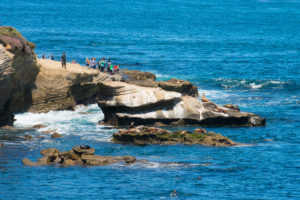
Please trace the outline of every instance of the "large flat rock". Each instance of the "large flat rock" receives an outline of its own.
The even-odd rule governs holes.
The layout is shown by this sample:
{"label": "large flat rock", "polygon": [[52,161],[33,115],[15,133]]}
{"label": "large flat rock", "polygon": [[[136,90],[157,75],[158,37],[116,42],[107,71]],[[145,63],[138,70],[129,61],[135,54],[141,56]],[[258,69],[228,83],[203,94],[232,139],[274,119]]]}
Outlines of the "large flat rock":
{"label": "large flat rock", "polygon": [[182,94],[176,92],[166,91],[159,88],[144,87],[126,83],[118,82],[106,82],[101,84],[101,88],[102,94],[97,96],[98,100],[97,101],[105,116],[104,122],[115,126],[135,124],[135,125],[154,124],[158,122],[169,125],[199,124],[200,125],[225,125],[248,126],[256,126],[265,124],[265,120],[254,113],[242,112],[239,110],[218,105],[212,102],[203,102],[197,98],[189,96],[182,96]]}

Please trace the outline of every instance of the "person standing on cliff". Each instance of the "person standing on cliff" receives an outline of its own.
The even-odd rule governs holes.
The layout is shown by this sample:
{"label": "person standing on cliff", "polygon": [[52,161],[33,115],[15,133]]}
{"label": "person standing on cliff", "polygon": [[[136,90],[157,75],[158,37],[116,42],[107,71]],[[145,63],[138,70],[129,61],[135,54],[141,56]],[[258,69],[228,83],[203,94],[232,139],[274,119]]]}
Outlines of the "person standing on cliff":
{"label": "person standing on cliff", "polygon": [[65,68],[66,70],[66,56],[64,51],[61,57],[62,68]]}

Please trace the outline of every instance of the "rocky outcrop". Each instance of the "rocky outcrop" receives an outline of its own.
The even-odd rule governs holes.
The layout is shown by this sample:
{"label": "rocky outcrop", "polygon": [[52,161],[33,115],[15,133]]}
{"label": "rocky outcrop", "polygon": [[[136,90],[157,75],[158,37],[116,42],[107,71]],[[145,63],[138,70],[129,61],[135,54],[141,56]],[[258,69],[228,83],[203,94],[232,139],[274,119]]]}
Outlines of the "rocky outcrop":
{"label": "rocky outcrop", "polygon": [[60,62],[56,61],[46,60],[40,59],[39,61],[41,68],[40,72],[36,78],[36,88],[32,92],[32,103],[28,109],[28,111],[33,112],[47,112],[51,110],[72,110],[76,105],[81,104],[93,103],[96,95],[101,92],[99,87],[97,85],[98,82],[109,80],[109,76],[96,70],[84,68],[78,64],[73,64],[67,63],[67,70],[62,69]]}
{"label": "rocky outcrop", "polygon": [[128,83],[145,87],[159,87],[167,91],[172,91],[180,93],[183,95],[186,95],[195,97],[199,96],[197,86],[194,85],[188,81],[185,81],[173,78],[167,81],[155,81],[156,77],[154,74],[148,72],[144,72],[136,70],[130,70],[130,71],[125,69],[125,70],[120,71],[120,74],[123,76],[122,81]]}
{"label": "rocky outcrop", "polygon": [[187,124],[206,125],[225,125],[248,126],[257,126],[266,124],[264,119],[252,113],[242,112],[238,110],[218,105],[212,102],[203,102],[196,98],[188,96],[183,96],[179,93],[175,92],[166,91],[160,88],[154,88],[144,87],[118,82],[106,82],[100,85],[102,93],[97,96],[97,102],[104,114],[104,122],[115,126],[135,124],[136,125],[154,124],[158,122],[169,125],[183,125]]}
{"label": "rocky outcrop", "polygon": [[39,67],[37,63],[36,55],[33,51],[34,45],[26,40],[21,34],[14,29],[10,27],[1,27],[0,30],[0,98],[0,126],[8,125],[12,125],[14,121],[14,117],[13,113],[26,111],[31,102],[31,92],[35,85],[35,80],[36,76],[39,71]]}
{"label": "rocky outcrop", "polygon": [[113,134],[112,141],[116,143],[127,144],[143,145],[150,144],[175,144],[179,143],[188,144],[199,144],[209,146],[221,146],[225,147],[238,145],[239,144],[222,135],[214,132],[208,132],[204,129],[196,129],[192,132],[186,131],[177,131],[171,132],[167,130],[159,128],[142,126],[137,126],[139,127],[128,129],[129,130],[122,129],[118,132]]}
{"label": "rocky outcrop", "polygon": [[40,153],[43,157],[38,159],[37,162],[33,162],[26,158],[22,160],[23,164],[28,166],[47,165],[57,165],[70,166],[74,165],[93,166],[99,166],[110,165],[115,163],[122,162],[126,164],[132,164],[139,161],[135,157],[131,156],[108,156],[94,155],[95,149],[89,146],[85,145],[79,145],[81,146],[76,146],[71,149],[73,150],[62,152],[55,148],[50,148],[42,150]]}

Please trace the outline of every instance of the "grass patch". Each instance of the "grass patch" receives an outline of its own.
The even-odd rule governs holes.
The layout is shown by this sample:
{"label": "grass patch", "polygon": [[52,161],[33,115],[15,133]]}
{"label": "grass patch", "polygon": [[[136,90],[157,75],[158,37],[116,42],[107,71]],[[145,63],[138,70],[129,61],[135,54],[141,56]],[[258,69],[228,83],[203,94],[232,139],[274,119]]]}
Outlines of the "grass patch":
{"label": "grass patch", "polygon": [[25,41],[31,48],[32,49],[34,49],[36,47],[35,44],[25,39],[20,32],[18,32],[15,28],[6,26],[2,26],[1,28],[0,26],[0,35],[8,36],[13,37],[19,38]]}

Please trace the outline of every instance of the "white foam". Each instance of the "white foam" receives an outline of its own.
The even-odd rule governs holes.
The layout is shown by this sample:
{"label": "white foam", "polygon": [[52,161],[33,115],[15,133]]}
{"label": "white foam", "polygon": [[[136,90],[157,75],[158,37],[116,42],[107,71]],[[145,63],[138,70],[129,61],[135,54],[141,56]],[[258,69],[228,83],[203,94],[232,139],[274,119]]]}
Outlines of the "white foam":
{"label": "white foam", "polygon": [[262,87],[264,85],[260,84],[250,83],[250,87],[253,89],[258,89]]}
{"label": "white foam", "polygon": [[212,90],[198,89],[198,91],[201,97],[202,93],[204,93],[206,97],[206,98],[211,99],[220,99],[227,98],[234,95],[227,93],[223,91],[217,90]]}
{"label": "white foam", "polygon": [[[65,135],[75,135],[80,136],[84,139],[91,140],[105,141],[109,140],[112,134],[116,130],[112,129],[105,129],[105,126],[98,125],[98,121],[103,119],[104,117],[103,113],[100,109],[97,104],[86,106],[79,106],[73,111],[51,111],[47,113],[29,113],[17,114],[15,118],[16,118],[15,126],[19,128],[25,128],[30,127],[37,124],[43,124],[47,126],[46,128],[38,129],[39,132],[44,131],[51,130],[55,130],[59,133]],[[45,140],[42,142],[51,142]]]}

